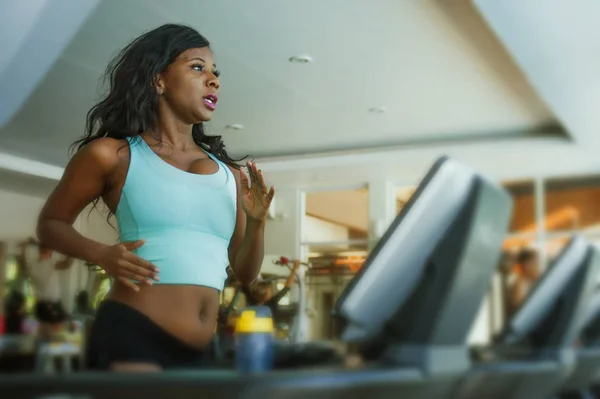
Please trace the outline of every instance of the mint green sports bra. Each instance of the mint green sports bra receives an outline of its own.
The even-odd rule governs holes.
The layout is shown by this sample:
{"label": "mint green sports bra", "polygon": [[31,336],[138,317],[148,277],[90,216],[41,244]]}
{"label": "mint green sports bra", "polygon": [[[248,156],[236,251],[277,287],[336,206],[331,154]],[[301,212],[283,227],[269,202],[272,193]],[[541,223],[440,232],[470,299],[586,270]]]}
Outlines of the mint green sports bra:
{"label": "mint green sports bra", "polygon": [[184,284],[204,286],[222,290],[227,277],[226,268],[229,264],[228,247],[236,225],[237,197],[237,186],[233,175],[229,168],[210,153],[207,154],[218,164],[218,171],[210,175],[200,175],[183,171],[162,160],[141,137],[128,138],[131,156],[128,172],[116,212],[121,242],[145,239],[145,244],[134,252],[139,256],[155,264],[160,271],[158,284]]}

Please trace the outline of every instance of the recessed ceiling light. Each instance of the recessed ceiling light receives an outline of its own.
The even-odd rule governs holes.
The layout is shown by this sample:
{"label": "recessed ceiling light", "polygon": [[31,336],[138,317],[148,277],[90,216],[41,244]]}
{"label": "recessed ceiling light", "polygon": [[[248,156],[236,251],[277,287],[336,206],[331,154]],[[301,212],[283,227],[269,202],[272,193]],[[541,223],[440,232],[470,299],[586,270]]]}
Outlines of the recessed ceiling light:
{"label": "recessed ceiling light", "polygon": [[310,55],[302,54],[304,55],[293,56],[289,58],[289,61],[293,63],[309,63],[313,61],[313,59]]}
{"label": "recessed ceiling light", "polygon": [[369,112],[372,113],[376,113],[378,114],[387,112],[387,107],[383,106],[379,106],[377,107],[373,107],[369,109]]}
{"label": "recessed ceiling light", "polygon": [[244,126],[240,124],[229,124],[225,126],[227,129],[236,130],[243,130],[244,128]]}

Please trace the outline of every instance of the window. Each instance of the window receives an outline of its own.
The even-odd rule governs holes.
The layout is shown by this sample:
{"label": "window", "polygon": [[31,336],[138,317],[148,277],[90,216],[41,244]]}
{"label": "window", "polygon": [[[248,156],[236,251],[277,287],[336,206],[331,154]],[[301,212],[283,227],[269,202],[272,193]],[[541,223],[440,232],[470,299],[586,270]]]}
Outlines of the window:
{"label": "window", "polygon": [[343,291],[355,272],[359,270],[367,256],[369,244],[369,193],[367,187],[357,187],[348,189],[305,192],[305,213],[303,217],[301,235],[302,239],[301,246],[303,257],[311,263],[306,279],[308,307],[321,316],[311,318],[310,329],[311,339],[325,339],[331,336],[333,327],[329,321],[332,303]]}
{"label": "window", "polygon": [[306,249],[309,261],[311,264],[311,274],[322,275],[351,275],[360,269],[366,258],[368,250],[368,243],[365,241],[356,241],[336,244],[318,244],[306,245]]}
{"label": "window", "polygon": [[534,186],[534,181],[513,181],[503,183],[504,188],[510,193],[513,199],[513,211],[509,229],[510,233],[523,235],[530,234],[534,235],[537,231]]}
{"label": "window", "polygon": [[545,218],[546,230],[553,233],[560,232],[567,233],[582,232],[594,240],[600,240],[600,176],[574,179],[556,179],[548,180],[545,185]]}
{"label": "window", "polygon": [[366,257],[368,248],[368,226],[369,222],[368,197],[368,189],[363,187],[353,189],[325,191],[306,192],[305,213],[302,228],[302,247],[303,253],[313,265],[310,273],[327,274],[336,274],[353,273],[360,268]]}
{"label": "window", "polygon": [[545,227],[547,232],[544,245],[544,249],[548,262],[552,261],[569,241],[572,236],[577,233],[586,236],[593,244],[600,245],[600,176],[586,176],[584,177],[572,178],[550,179],[545,182]]}

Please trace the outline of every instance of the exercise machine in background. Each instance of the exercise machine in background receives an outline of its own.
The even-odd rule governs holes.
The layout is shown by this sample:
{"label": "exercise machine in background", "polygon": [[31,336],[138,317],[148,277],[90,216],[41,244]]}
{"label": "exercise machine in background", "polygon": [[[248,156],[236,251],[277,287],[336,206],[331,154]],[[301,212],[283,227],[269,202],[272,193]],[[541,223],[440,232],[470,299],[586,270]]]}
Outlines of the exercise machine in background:
{"label": "exercise machine in background", "polygon": [[582,323],[581,333],[576,342],[577,354],[576,365],[573,371],[561,388],[561,399],[576,399],[596,398],[600,397],[600,389],[596,385],[600,380],[600,289],[597,285],[592,297],[589,302]]}
{"label": "exercise machine in background", "polygon": [[[306,279],[306,272],[311,267],[309,263],[298,261],[300,260],[291,261],[289,258],[281,256],[279,260],[273,262],[288,268],[290,272],[295,273],[295,283],[298,289],[297,306],[295,310],[295,313],[290,324],[289,342],[293,344],[298,343],[304,343],[309,341],[309,332],[310,322],[308,314],[307,292]],[[292,265],[295,262],[299,262],[299,267],[294,269]]]}
{"label": "exercise machine in background", "polygon": [[576,236],[570,241],[541,278],[515,314],[508,322],[492,347],[474,350],[474,354],[479,360],[463,381],[454,397],[458,399],[484,398],[489,399],[546,399],[557,393],[574,368],[576,360],[576,353],[573,343],[580,333],[582,320],[600,269],[600,254],[583,236]]}
{"label": "exercise machine in background", "polygon": [[512,200],[504,190],[461,164],[443,157],[433,167],[375,248],[356,277],[349,285],[338,301],[337,310],[343,321],[342,340],[349,342],[358,342],[362,357],[382,364],[409,367],[423,378],[425,390],[408,390],[407,395],[418,394],[428,398],[450,397],[451,389],[470,366],[470,361],[466,341],[498,264],[501,245],[507,231],[512,208]]}

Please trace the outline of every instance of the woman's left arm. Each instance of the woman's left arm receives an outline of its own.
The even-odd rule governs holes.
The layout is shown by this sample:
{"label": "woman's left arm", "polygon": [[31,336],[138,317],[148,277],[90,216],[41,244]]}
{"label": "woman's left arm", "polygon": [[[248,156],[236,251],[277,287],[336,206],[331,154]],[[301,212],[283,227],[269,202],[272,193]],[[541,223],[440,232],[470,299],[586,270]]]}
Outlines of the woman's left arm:
{"label": "woman's left arm", "polygon": [[248,175],[241,171],[231,168],[236,180],[238,191],[236,226],[229,247],[229,260],[236,277],[242,284],[247,285],[253,282],[259,274],[264,256],[264,233],[267,214],[275,192],[274,187],[268,189],[261,171],[254,162],[247,162]]}

